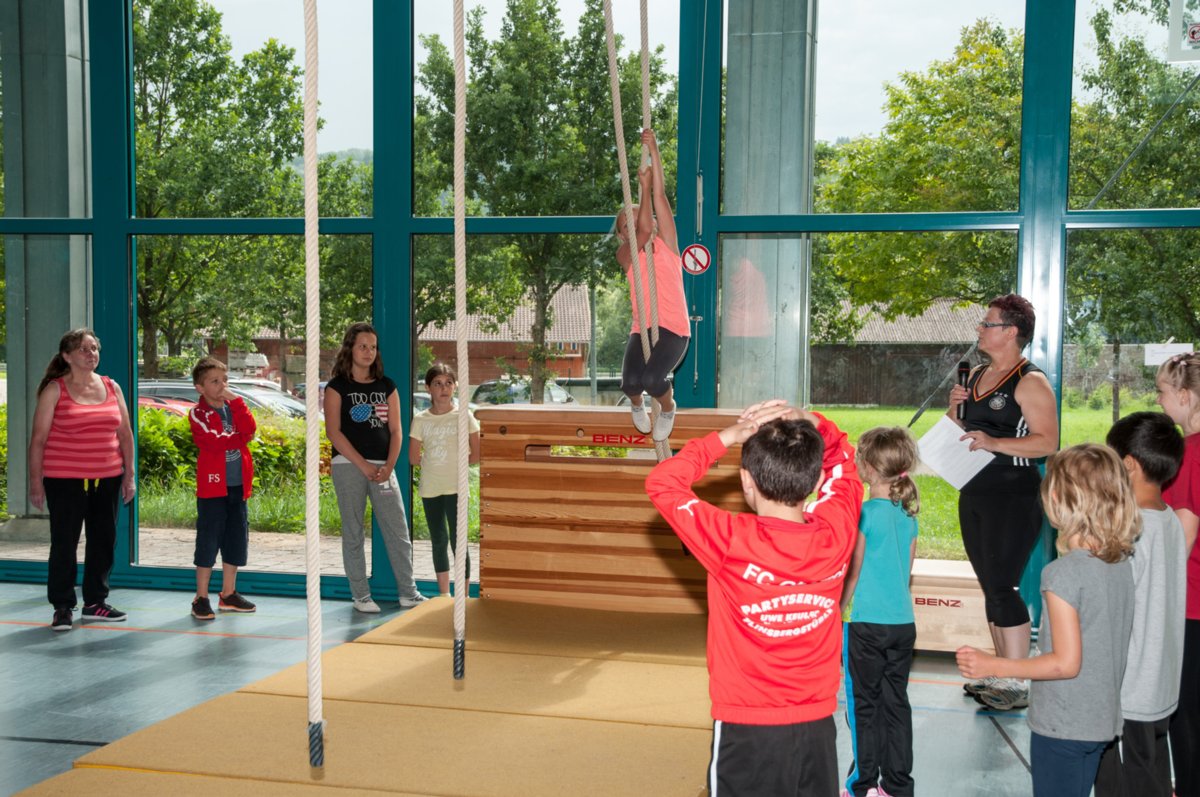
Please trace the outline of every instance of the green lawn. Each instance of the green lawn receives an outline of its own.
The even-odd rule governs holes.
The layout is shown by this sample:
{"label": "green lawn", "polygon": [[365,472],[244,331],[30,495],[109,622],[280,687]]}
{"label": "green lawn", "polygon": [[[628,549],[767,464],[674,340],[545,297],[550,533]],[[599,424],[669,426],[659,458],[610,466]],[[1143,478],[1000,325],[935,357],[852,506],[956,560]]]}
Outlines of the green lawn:
{"label": "green lawn", "polygon": [[[941,478],[934,476],[917,476],[916,480],[921,498],[921,510],[918,516],[919,528],[918,557],[965,560],[957,518],[957,491]],[[832,420],[849,435],[853,444],[865,430],[880,426],[907,426],[916,411],[916,407],[854,407],[833,406],[813,408]],[[1061,436],[1063,447],[1083,442],[1102,442],[1112,422],[1111,407],[1063,409]],[[910,431],[918,438],[931,427],[945,411],[945,407],[933,406],[924,413]],[[1144,398],[1123,404],[1122,415],[1141,410],[1157,408],[1150,399]]]}

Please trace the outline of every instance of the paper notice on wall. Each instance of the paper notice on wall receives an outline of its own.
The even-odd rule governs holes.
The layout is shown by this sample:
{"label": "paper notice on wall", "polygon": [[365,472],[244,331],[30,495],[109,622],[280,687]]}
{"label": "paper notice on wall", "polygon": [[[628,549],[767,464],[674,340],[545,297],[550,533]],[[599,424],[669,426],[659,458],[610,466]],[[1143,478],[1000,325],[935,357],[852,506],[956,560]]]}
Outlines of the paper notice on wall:
{"label": "paper notice on wall", "polygon": [[1188,354],[1192,352],[1194,347],[1191,343],[1168,343],[1164,344],[1146,344],[1144,348],[1144,366],[1157,367],[1170,358],[1179,354]]}
{"label": "paper notice on wall", "polygon": [[954,487],[959,490],[994,459],[994,454],[982,450],[970,451],[970,440],[960,440],[964,430],[944,414],[938,421],[918,442],[922,462]]}

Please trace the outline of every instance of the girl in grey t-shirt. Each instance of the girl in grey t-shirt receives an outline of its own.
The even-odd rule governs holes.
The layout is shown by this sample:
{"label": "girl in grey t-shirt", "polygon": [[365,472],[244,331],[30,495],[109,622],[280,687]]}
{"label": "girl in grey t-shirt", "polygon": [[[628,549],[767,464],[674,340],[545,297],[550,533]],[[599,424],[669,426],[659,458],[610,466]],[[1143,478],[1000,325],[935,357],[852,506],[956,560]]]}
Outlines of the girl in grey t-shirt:
{"label": "girl in grey t-shirt", "polygon": [[965,646],[956,651],[960,672],[969,679],[987,676],[1034,680],[1028,719],[1031,730],[1031,763],[1034,797],[1087,797],[1091,791],[1102,751],[1122,730],[1120,691],[1126,663],[1134,606],[1134,584],[1129,557],[1141,523],[1129,478],[1117,455],[1104,445],[1084,444],[1066,449],[1049,459],[1041,493],[1047,517],[1059,532],[1057,545],[1062,556],[1042,570],[1041,587],[1045,605],[1039,639],[1043,654],[1029,659],[1002,659]]}

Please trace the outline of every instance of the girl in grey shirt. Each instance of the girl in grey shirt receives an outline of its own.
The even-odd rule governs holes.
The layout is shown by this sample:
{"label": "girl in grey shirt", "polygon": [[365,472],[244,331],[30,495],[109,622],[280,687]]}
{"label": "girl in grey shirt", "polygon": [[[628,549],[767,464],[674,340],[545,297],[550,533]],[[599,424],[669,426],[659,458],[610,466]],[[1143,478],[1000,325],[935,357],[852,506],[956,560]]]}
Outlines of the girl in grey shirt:
{"label": "girl in grey shirt", "polygon": [[1028,720],[1031,730],[1031,763],[1034,797],[1089,797],[1102,751],[1122,730],[1120,694],[1126,663],[1134,610],[1134,582],[1128,556],[1142,524],[1128,475],[1114,451],[1104,446],[1083,443],[1060,452],[1049,459],[1041,493],[1047,516],[1058,531],[1059,559],[1043,568],[1041,586],[1045,607],[1039,637],[1041,656],[1024,659],[999,658],[965,646],[956,651],[960,672],[969,679],[990,676],[1033,679]]}

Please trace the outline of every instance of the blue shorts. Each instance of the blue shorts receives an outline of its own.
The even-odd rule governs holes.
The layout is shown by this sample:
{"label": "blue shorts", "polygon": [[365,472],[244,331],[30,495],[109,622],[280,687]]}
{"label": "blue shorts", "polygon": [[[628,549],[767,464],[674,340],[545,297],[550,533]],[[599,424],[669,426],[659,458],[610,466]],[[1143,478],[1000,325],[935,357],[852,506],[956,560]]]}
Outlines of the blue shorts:
{"label": "blue shorts", "polygon": [[246,565],[248,553],[248,516],[243,487],[239,485],[229,488],[227,497],[197,498],[197,534],[193,566],[208,568],[214,567],[218,550],[224,564],[241,567]]}

